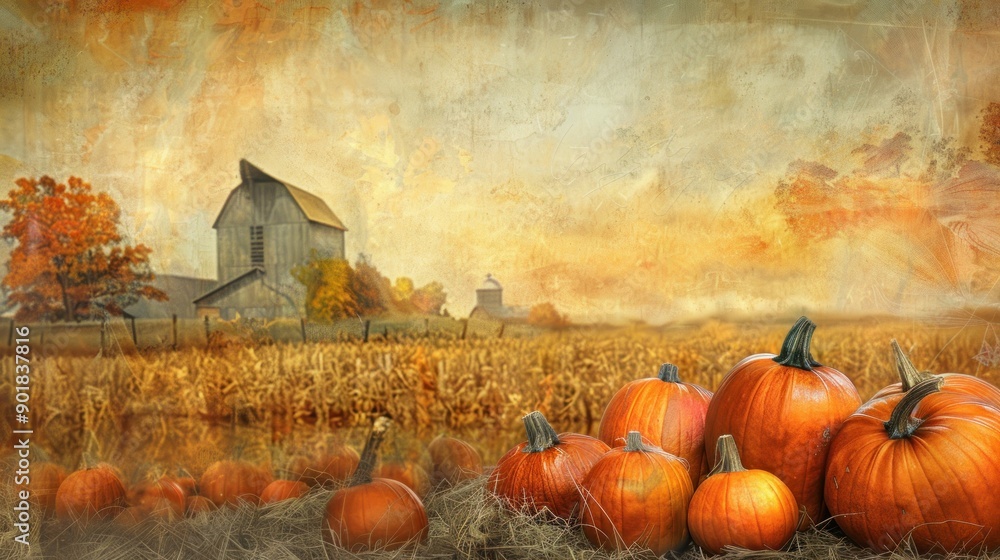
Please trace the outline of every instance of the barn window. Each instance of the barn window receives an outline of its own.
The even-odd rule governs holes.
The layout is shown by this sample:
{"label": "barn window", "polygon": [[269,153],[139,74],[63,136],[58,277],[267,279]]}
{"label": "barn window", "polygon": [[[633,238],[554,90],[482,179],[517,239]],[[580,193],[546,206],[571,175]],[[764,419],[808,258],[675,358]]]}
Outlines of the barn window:
{"label": "barn window", "polygon": [[250,254],[251,266],[258,267],[264,267],[264,243],[263,226],[250,226]]}

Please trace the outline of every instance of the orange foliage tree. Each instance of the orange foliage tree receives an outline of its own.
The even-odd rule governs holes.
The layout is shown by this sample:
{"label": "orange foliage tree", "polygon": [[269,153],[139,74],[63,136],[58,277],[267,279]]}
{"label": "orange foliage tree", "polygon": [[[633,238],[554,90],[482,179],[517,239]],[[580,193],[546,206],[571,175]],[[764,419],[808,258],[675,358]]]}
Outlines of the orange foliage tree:
{"label": "orange foliage tree", "polygon": [[530,308],[527,320],[528,324],[544,327],[557,328],[561,328],[569,325],[568,318],[564,315],[560,314],[554,305],[548,302],[544,302],[535,305]]}
{"label": "orange foliage tree", "polygon": [[27,321],[44,319],[70,321],[121,314],[124,308],[143,298],[165,300],[167,295],[150,285],[154,277],[147,262],[152,249],[144,245],[126,245],[119,231],[120,209],[107,193],[94,193],[90,184],[77,177],[70,177],[66,184],[58,183],[51,177],[44,176],[39,179],[20,178],[6,199],[0,200],[0,209],[12,214],[12,220],[2,229],[2,238],[18,242],[11,254],[3,284],[9,292],[8,303],[18,305],[16,319]]}

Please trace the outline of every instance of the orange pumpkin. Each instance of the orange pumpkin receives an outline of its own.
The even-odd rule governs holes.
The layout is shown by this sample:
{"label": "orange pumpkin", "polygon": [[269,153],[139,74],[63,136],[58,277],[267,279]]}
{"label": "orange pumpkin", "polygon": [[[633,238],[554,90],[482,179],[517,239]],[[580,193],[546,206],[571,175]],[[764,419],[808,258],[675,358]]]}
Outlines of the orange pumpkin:
{"label": "orange pumpkin", "polygon": [[688,512],[688,524],[693,540],[703,549],[712,554],[720,554],[726,545],[752,550],[779,550],[794,536],[799,520],[799,510],[793,494],[779,478],[763,470],[744,468],[734,440],[731,435],[722,435],[717,442],[717,463],[706,479],[694,492]]}
{"label": "orange pumpkin", "polygon": [[428,530],[428,521],[423,504],[418,496],[405,484],[391,479],[372,478],[377,452],[390,422],[387,417],[380,417],[376,421],[361,456],[359,466],[354,474],[348,487],[337,490],[327,503],[323,524],[323,538],[330,544],[356,552],[378,549],[383,550],[393,550],[425,540]]}
{"label": "orange pumpkin", "polygon": [[984,401],[1000,408],[1000,389],[986,381],[971,375],[956,373],[933,374],[929,372],[918,370],[903,352],[896,340],[892,340],[891,345],[900,382],[887,386],[876,393],[869,401],[873,401],[892,395],[901,395],[919,383],[937,376],[943,380],[941,388],[942,392],[949,392],[965,394]]}
{"label": "orange pumpkin", "polygon": [[178,516],[183,516],[187,496],[184,489],[177,483],[166,477],[162,477],[155,482],[143,483],[138,485],[128,491],[128,501],[131,506],[137,507],[148,513],[165,507],[171,509]]}
{"label": "orange pumpkin", "polygon": [[386,462],[381,464],[377,473],[377,477],[396,480],[405,484],[422,498],[428,494],[430,490],[430,479],[426,470],[417,463],[412,461],[404,462]]}
{"label": "orange pumpkin", "polygon": [[478,477],[483,474],[483,464],[482,459],[478,451],[470,445],[462,440],[442,435],[439,435],[430,442],[427,449],[432,464],[431,481],[432,487],[455,485]]}
{"label": "orange pumpkin", "polygon": [[209,499],[217,506],[223,506],[236,507],[241,500],[254,505],[260,505],[260,496],[263,491],[272,480],[271,474],[249,463],[242,461],[223,460],[212,464],[203,472],[200,482],[201,495]]}
{"label": "orange pumpkin", "polygon": [[845,419],[857,409],[862,402],[851,380],[838,370],[820,364],[811,357],[810,344],[815,325],[803,316],[795,324],[786,337],[779,355],[765,353],[751,356],[737,363],[725,377],[709,405],[705,426],[706,453],[712,453],[707,445],[725,434],[731,434],[740,450],[743,463],[748,468],[768,471],[780,478],[792,492],[799,506],[805,510],[799,528],[803,529],[820,520],[823,509],[823,488],[825,467],[829,444]]}
{"label": "orange pumpkin", "polygon": [[308,485],[301,481],[279,480],[275,480],[268,485],[263,491],[261,495],[261,502],[267,504],[301,497],[307,493],[309,489]]}
{"label": "orange pumpkin", "polygon": [[581,483],[583,502],[581,521],[585,535],[592,544],[608,551],[621,551],[633,546],[647,547],[657,556],[682,549],[688,544],[687,511],[693,492],[693,485],[686,466],[682,460],[657,448],[645,445],[639,432],[634,431],[627,434],[625,446],[611,449],[595,464]]}
{"label": "orange pumpkin", "polygon": [[911,540],[918,553],[937,553],[976,552],[1000,549],[1000,495],[994,490],[1000,487],[1000,409],[975,398],[958,393],[937,392],[948,380],[935,376],[914,386],[900,398],[892,395],[869,403],[865,408],[847,419],[831,446],[825,485],[826,504],[845,534],[856,543],[880,551],[893,551],[903,540]]}
{"label": "orange pumpkin", "polygon": [[203,496],[197,495],[199,496],[190,496],[185,501],[185,517],[194,517],[203,513],[214,511],[218,508],[217,507],[214,502]]}
{"label": "orange pumpkin", "polygon": [[323,445],[308,456],[298,456],[292,459],[288,468],[295,478],[311,486],[328,486],[344,482],[349,479],[358,466],[359,458],[358,452],[351,446],[340,443],[334,443],[327,445]]}
{"label": "orange pumpkin", "polygon": [[577,515],[580,502],[579,484],[596,462],[610,449],[604,442],[589,436],[570,433],[557,434],[540,411],[534,411],[522,418],[528,439],[509,450],[499,461],[487,480],[487,488],[514,510],[526,509],[533,513],[547,511],[554,516],[569,520]]}
{"label": "orange pumpkin", "polygon": [[40,509],[43,517],[49,517],[55,514],[56,504],[56,495],[59,487],[66,477],[65,471],[58,464],[48,462],[31,463],[30,472],[30,482],[26,485],[18,486],[18,490],[29,490],[29,500]]}
{"label": "orange pumpkin", "polygon": [[108,464],[98,464],[97,466],[73,472],[61,483],[56,494],[56,515],[59,520],[88,522],[93,519],[114,519],[127,505],[125,487],[115,469]]}
{"label": "orange pumpkin", "polygon": [[598,437],[610,446],[621,445],[627,432],[632,430],[639,431],[650,444],[658,447],[687,461],[693,484],[697,486],[701,476],[707,472],[709,464],[705,459],[704,423],[712,393],[701,386],[680,381],[677,366],[663,363],[656,378],[641,379],[629,382],[616,392],[605,409],[601,421]]}

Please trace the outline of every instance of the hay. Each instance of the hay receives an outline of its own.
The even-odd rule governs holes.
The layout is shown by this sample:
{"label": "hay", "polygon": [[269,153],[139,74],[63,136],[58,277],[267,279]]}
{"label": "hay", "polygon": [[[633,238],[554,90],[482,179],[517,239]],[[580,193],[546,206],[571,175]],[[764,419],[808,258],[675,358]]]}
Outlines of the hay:
{"label": "hay", "polygon": [[[485,490],[485,476],[431,496],[426,502],[430,524],[428,539],[422,545],[403,550],[354,553],[324,545],[320,528],[324,509],[332,490],[315,491],[302,498],[258,508],[245,505],[233,510],[225,509],[178,522],[150,521],[129,530],[110,522],[83,527],[66,526],[52,519],[43,524],[40,535],[32,535],[32,548],[11,545],[14,534],[10,506],[5,508],[0,523],[0,560],[29,557],[38,558],[93,560],[143,560],[147,559],[322,560],[336,559],[369,560],[438,559],[495,560],[653,560],[652,553],[638,549],[610,554],[591,547],[578,527],[507,510]],[[848,560],[914,558],[906,549],[879,555],[853,545],[834,529],[798,533],[784,552],[731,551],[717,558],[749,559],[754,558]],[[676,560],[694,560],[708,557],[692,544],[683,553],[672,556]],[[1000,555],[963,556],[951,555],[949,559],[1000,559]],[[8,488],[4,493],[4,503],[8,506],[14,495]]]}

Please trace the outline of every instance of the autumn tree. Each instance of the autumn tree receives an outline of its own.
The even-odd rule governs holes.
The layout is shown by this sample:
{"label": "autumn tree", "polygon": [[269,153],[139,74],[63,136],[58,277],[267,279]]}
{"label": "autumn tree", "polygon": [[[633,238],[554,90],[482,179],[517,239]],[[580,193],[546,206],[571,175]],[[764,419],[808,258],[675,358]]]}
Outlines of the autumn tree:
{"label": "autumn tree", "polygon": [[569,319],[564,315],[560,314],[554,305],[548,302],[544,302],[535,305],[530,308],[527,320],[527,323],[532,325],[551,328],[561,328],[569,325]]}
{"label": "autumn tree", "polygon": [[358,315],[360,310],[358,302],[352,287],[355,274],[346,260],[333,258],[320,258],[314,250],[308,261],[304,264],[293,268],[291,275],[304,286],[306,291],[306,316],[310,319],[320,321],[330,321]]}
{"label": "autumn tree", "polygon": [[1000,166],[1000,103],[992,102],[982,111],[982,120],[980,128],[980,138],[984,154],[984,158],[986,162],[996,166]]}
{"label": "autumn tree", "polygon": [[364,316],[379,315],[387,311],[388,305],[391,300],[391,281],[381,274],[375,266],[371,264],[365,255],[361,255],[355,264],[351,287],[357,301],[359,313]]}
{"label": "autumn tree", "polygon": [[42,319],[68,321],[102,317],[107,314],[117,315],[140,299],[165,300],[167,295],[150,285],[154,278],[148,261],[151,249],[144,245],[127,245],[119,231],[120,208],[108,194],[93,192],[91,185],[77,177],[70,177],[66,184],[58,183],[51,177],[44,176],[39,179],[20,178],[6,199],[0,200],[0,209],[11,214],[12,220],[2,229],[2,236],[17,243],[11,254],[3,284],[9,292],[8,302],[19,306],[16,315],[17,320],[29,321]]}
{"label": "autumn tree", "polygon": [[447,300],[447,295],[442,284],[435,281],[427,284],[413,291],[410,301],[417,312],[423,314],[440,315],[441,311]]}

